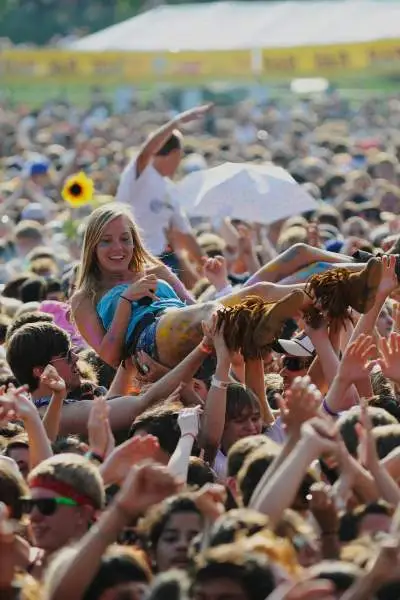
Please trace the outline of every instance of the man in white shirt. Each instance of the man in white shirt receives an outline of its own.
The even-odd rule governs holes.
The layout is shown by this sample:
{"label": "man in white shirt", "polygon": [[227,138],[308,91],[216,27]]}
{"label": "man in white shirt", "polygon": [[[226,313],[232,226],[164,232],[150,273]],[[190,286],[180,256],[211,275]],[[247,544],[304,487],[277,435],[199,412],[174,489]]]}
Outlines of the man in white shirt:
{"label": "man in white shirt", "polygon": [[172,179],[177,170],[182,157],[182,136],[177,128],[181,125],[200,118],[210,109],[212,105],[205,105],[192,109],[180,114],[150,136],[137,157],[129,163],[122,175],[116,197],[117,201],[127,204],[132,208],[133,216],[141,231],[146,247],[155,255],[160,257],[173,268],[177,266],[171,253],[165,232],[172,229],[179,242],[196,261],[201,261],[202,252],[193,233],[189,222],[180,207],[174,193],[174,186]]}

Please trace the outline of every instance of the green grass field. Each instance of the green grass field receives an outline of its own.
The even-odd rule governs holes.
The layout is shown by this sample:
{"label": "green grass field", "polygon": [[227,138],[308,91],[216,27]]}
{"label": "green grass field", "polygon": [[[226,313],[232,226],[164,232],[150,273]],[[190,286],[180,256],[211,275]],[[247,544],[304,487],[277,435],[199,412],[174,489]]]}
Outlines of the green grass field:
{"label": "green grass field", "polygon": [[[90,99],[92,85],[79,83],[68,83],[60,85],[51,82],[47,83],[40,82],[33,84],[4,84],[0,83],[0,95],[10,100],[15,104],[23,104],[33,107],[37,107],[54,98],[68,99],[72,103],[82,106],[87,105]],[[343,91],[343,95],[356,100],[367,95],[398,93],[400,86],[400,71],[397,77],[392,75],[382,76],[351,76],[344,78],[332,79],[331,83]],[[289,82],[265,81],[271,96],[278,98],[287,94]],[[158,87],[146,84],[140,88],[135,86],[139,100],[145,100],[153,95]],[[102,86],[103,93],[108,99],[112,100],[118,87],[115,83]],[[245,87],[250,82],[233,82],[232,87]],[[197,83],[206,89],[209,82]],[[184,83],[174,87],[184,87]],[[189,88],[191,83],[187,82]]]}

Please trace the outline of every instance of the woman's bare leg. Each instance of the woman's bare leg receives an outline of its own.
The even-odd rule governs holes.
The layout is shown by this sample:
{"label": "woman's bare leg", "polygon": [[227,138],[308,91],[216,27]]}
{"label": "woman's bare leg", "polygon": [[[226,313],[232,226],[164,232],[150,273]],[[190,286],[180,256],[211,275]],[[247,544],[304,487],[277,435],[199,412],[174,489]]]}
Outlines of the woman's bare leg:
{"label": "woman's bare leg", "polygon": [[333,264],[340,263],[350,263],[352,259],[348,256],[334,253],[307,245],[299,243],[294,245],[274,259],[266,264],[253,275],[249,279],[245,285],[250,286],[261,281],[276,283],[294,274],[301,269],[315,263],[321,262]]}
{"label": "woman's bare leg", "polygon": [[323,262],[318,262],[312,264],[285,278],[280,281],[278,285],[292,286],[296,284],[306,283],[311,276],[315,274],[324,272],[337,267],[345,268],[350,271],[355,272],[361,271],[365,266],[365,264],[359,263],[337,263],[335,264]]}

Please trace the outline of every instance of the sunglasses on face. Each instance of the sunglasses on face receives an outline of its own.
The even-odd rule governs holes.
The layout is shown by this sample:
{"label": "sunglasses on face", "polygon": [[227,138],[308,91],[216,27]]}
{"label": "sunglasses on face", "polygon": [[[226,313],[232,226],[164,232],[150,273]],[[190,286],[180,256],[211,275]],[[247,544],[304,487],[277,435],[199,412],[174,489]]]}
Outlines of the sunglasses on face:
{"label": "sunglasses on face", "polygon": [[50,516],[54,514],[57,510],[59,506],[78,506],[77,502],[69,498],[61,497],[56,498],[39,498],[35,499],[31,498],[23,498],[21,501],[21,506],[23,514],[30,514],[33,510],[36,507],[43,516]]}
{"label": "sunglasses on face", "polygon": [[72,349],[70,348],[65,355],[64,355],[54,358],[49,362],[53,363],[57,361],[64,360],[65,360],[70,364],[74,363],[73,362],[74,354]]}
{"label": "sunglasses on face", "polygon": [[309,368],[313,361],[313,357],[302,357],[284,356],[282,363],[283,368],[289,371],[301,371]]}

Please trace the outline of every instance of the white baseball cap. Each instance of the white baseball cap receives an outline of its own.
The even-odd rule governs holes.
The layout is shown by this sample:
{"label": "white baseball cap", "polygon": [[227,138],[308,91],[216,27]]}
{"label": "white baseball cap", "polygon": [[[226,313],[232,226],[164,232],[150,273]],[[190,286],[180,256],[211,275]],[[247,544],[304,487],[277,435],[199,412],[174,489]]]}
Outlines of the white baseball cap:
{"label": "white baseball cap", "polygon": [[283,339],[279,339],[279,344],[285,353],[291,356],[302,357],[310,357],[314,355],[315,349],[309,337],[304,333],[303,333],[298,336],[289,340]]}

